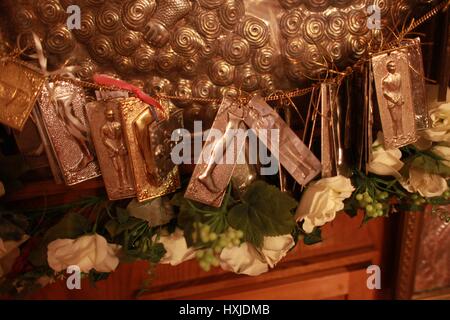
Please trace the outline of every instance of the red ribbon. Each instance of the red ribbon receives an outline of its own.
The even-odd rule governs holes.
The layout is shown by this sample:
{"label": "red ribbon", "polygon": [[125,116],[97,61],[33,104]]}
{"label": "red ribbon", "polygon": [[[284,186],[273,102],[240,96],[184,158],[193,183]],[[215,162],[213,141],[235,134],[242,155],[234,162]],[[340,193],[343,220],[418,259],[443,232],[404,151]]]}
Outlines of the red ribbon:
{"label": "red ribbon", "polygon": [[135,94],[138,98],[150,106],[153,114],[156,116],[156,112],[155,112],[154,108],[159,109],[160,113],[164,116],[165,114],[164,109],[159,102],[145,93],[139,88],[133,85],[121,80],[113,78],[109,76],[102,74],[94,74],[93,77],[94,82],[99,85],[118,88],[119,89],[130,91]]}

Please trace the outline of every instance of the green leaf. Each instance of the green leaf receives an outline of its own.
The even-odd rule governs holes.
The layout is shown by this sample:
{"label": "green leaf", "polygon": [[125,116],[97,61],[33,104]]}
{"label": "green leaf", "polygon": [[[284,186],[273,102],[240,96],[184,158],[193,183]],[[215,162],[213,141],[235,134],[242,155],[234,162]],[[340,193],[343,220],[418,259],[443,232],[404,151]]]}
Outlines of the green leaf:
{"label": "green leaf", "polygon": [[307,245],[312,245],[314,244],[322,241],[321,233],[321,229],[319,228],[314,228],[312,232],[310,233],[305,233],[303,239],[304,244]]}
{"label": "green leaf", "polygon": [[244,232],[244,240],[250,242],[256,246],[261,247],[264,236],[277,236],[291,233],[295,227],[296,223],[291,211],[297,206],[297,202],[287,194],[282,192],[274,186],[270,185],[263,181],[255,181],[248,189],[243,198],[241,203],[231,208],[228,214],[228,221],[229,225]]}
{"label": "green leaf", "polygon": [[153,263],[158,263],[166,253],[166,249],[164,247],[162,243],[154,243],[149,249],[147,253],[148,255],[147,261],[148,260]]}
{"label": "green leaf", "polygon": [[427,154],[424,154],[413,158],[411,165],[413,167],[419,168],[423,170],[428,173],[441,175],[446,177],[450,176],[450,167],[449,167],[442,162],[439,158],[434,157]]}
{"label": "green leaf", "polygon": [[123,224],[127,222],[130,216],[127,210],[123,208],[117,207],[116,208],[117,219],[120,224]]}
{"label": "green leaf", "polygon": [[0,238],[4,240],[10,240],[19,241],[25,233],[28,226],[28,222],[26,216],[17,213],[6,211],[0,211]]}
{"label": "green leaf", "polygon": [[105,224],[105,228],[109,234],[111,238],[112,238],[116,237],[119,233],[118,234],[119,227],[119,223],[115,220],[110,220]]}
{"label": "green leaf", "polygon": [[90,224],[88,220],[83,216],[77,213],[69,212],[55,225],[48,229],[43,238],[39,246],[35,250],[30,253],[29,260],[34,266],[42,266],[46,265],[47,261],[47,247],[49,243],[55,240],[60,239],[67,239],[65,238],[73,239],[78,237],[86,233],[90,228]]}

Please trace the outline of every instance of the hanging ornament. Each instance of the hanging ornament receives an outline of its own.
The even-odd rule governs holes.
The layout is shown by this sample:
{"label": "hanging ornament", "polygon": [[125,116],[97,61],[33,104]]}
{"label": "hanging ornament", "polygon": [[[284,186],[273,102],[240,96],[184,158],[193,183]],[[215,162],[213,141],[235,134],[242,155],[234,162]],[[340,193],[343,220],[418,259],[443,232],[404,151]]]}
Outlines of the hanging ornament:
{"label": "hanging ornament", "polygon": [[418,99],[422,102],[413,102],[416,96],[421,97],[424,93],[424,87],[421,85],[413,84],[413,80],[420,81],[420,73],[421,69],[415,71],[419,73],[412,78],[411,70],[417,67],[417,62],[412,62],[412,57],[415,61],[416,54],[413,56],[409,53],[411,45],[406,45],[373,55],[372,60],[373,75],[376,89],[378,110],[379,110],[386,149],[398,148],[413,143],[418,139],[416,127],[418,121],[421,128],[427,125],[427,121],[422,121],[428,118],[426,108],[423,99]]}
{"label": "hanging ornament", "polygon": [[426,101],[425,80],[423,62],[420,38],[416,38],[414,39],[408,39],[403,41],[403,44],[407,46],[405,49],[407,52],[409,71],[411,79],[411,87],[413,95],[412,101],[413,103],[415,119],[416,130],[420,131],[430,127],[430,120],[428,108]]}
{"label": "hanging ornament", "polygon": [[321,172],[321,166],[320,162],[311,151],[297,136],[275,111],[268,105],[262,97],[255,95],[246,106],[245,122],[250,128],[254,130],[259,139],[265,144],[272,154],[298,183],[302,185],[306,184]]}
{"label": "hanging ornament", "polygon": [[[86,112],[90,127],[91,135],[95,148],[107,193],[110,200],[115,200],[133,197],[135,193],[134,183],[127,149],[125,145],[125,141],[122,123],[120,121],[119,109],[120,101],[128,97],[127,92],[123,92],[109,91],[114,94],[105,95],[103,92],[96,92],[97,97],[103,100],[88,103],[86,106]],[[111,99],[110,97],[116,97]]]}
{"label": "hanging ornament", "polygon": [[215,207],[220,207],[227,187],[232,176],[237,160],[245,141],[244,137],[238,137],[239,132],[243,133],[245,126],[244,121],[244,110],[242,105],[239,101],[225,98],[220,106],[209,134],[206,140],[186,191],[185,197]]}
{"label": "hanging ornament", "polygon": [[67,81],[57,81],[48,83],[43,89],[39,99],[39,107],[43,122],[65,182],[68,185],[72,185],[100,176],[100,169],[96,161],[95,154],[90,137],[88,125],[85,115],[84,109],[86,102],[85,95],[83,89],[79,86]]}
{"label": "hanging ornament", "polygon": [[[120,102],[120,113],[125,134],[125,139],[131,162],[131,166],[134,177],[135,188],[138,201],[143,201],[158,197],[173,192],[180,187],[180,181],[178,167],[169,159],[170,155],[169,149],[173,148],[173,144],[170,140],[171,130],[182,127],[181,112],[173,115],[167,120],[162,119],[158,122],[154,115],[156,115],[148,105],[142,101],[136,98],[128,98]],[[164,123],[160,121],[169,121],[169,123]]]}
{"label": "hanging ornament", "polygon": [[29,121],[32,119],[35,124],[42,144],[44,148],[48,163],[54,180],[56,184],[64,184],[64,179],[61,170],[51,144],[47,131],[46,131],[42,115],[39,106],[36,105],[33,109],[30,116]]}
{"label": "hanging ornament", "polygon": [[31,67],[22,62],[5,58],[0,61],[1,72],[0,73],[0,122],[10,127],[18,130],[22,130],[31,112],[37,97],[46,79],[38,70]]}

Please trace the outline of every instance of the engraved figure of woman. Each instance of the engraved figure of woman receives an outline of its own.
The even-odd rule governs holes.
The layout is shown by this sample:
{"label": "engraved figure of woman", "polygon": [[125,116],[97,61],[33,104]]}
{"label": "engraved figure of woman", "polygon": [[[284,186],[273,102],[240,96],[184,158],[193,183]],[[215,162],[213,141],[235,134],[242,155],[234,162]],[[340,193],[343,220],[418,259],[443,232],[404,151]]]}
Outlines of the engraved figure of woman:
{"label": "engraved figure of woman", "polygon": [[132,188],[129,181],[126,161],[127,151],[123,141],[121,123],[115,120],[114,111],[111,106],[107,106],[105,113],[106,122],[101,128],[101,135],[103,143],[107,149],[108,154],[111,159],[114,168],[117,174],[119,183],[119,191],[131,190]]}
{"label": "engraved figure of woman", "polygon": [[391,59],[386,66],[388,73],[382,80],[382,91],[387,103],[388,110],[389,110],[393,125],[394,136],[399,136],[403,134],[402,119],[402,107],[404,103],[404,99],[401,92],[402,82],[400,73],[396,72],[396,63]]}
{"label": "engraved figure of woman", "polygon": [[213,146],[210,158],[209,158],[207,166],[204,170],[199,176],[198,179],[207,189],[213,193],[216,193],[222,191],[217,187],[216,183],[213,178],[212,174],[218,163],[222,160],[233,141],[237,133],[240,126],[244,119],[244,112],[240,105],[236,103],[231,103],[230,109],[226,110],[228,119],[224,134]]}

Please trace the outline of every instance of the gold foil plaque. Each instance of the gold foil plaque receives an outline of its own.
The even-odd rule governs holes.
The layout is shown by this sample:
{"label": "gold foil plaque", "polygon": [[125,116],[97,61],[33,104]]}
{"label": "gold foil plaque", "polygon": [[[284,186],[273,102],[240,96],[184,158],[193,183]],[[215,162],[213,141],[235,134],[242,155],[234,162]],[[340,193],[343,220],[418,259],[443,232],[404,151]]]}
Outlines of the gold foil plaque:
{"label": "gold foil plaque", "polygon": [[155,121],[148,105],[136,98],[129,98],[121,101],[120,106],[120,111],[125,134],[125,139],[131,162],[131,166],[134,177],[136,194],[137,198],[140,202],[167,194],[175,191],[180,185],[178,167],[174,165],[166,177],[160,184],[153,174],[157,161],[154,154],[155,148],[151,141],[152,131],[152,125]]}
{"label": "gold foil plaque", "polygon": [[134,183],[127,149],[125,145],[125,139],[122,124],[120,121],[119,107],[120,99],[111,99],[113,100],[103,101],[91,102],[86,105],[86,111],[90,126],[92,139],[94,144],[108,196],[110,200],[115,200],[134,197],[135,193]]}
{"label": "gold foil plaque", "polygon": [[417,138],[415,124],[415,113],[413,99],[412,86],[409,68],[410,67],[407,49],[398,49],[387,53],[383,53],[373,56],[372,60],[373,72],[376,90],[378,106],[380,114],[386,149],[398,148],[415,142]]}
{"label": "gold foil plaque", "polygon": [[72,185],[100,176],[100,169],[96,161],[94,152],[89,135],[89,130],[85,115],[84,109],[86,102],[84,93],[82,88],[71,83],[63,81],[48,84],[50,85],[51,93],[45,86],[39,98],[39,105],[43,122],[66,184]]}
{"label": "gold foil plaque", "polygon": [[0,63],[1,70],[0,75],[0,122],[17,130],[22,130],[23,127],[31,112],[37,97],[44,83],[45,79],[39,72],[31,69],[19,63],[10,60],[6,60]]}

